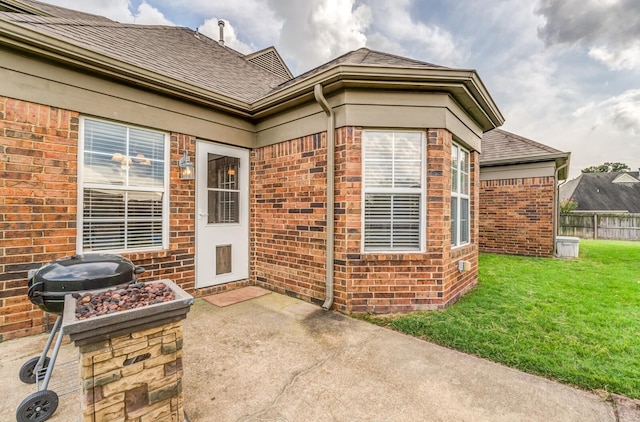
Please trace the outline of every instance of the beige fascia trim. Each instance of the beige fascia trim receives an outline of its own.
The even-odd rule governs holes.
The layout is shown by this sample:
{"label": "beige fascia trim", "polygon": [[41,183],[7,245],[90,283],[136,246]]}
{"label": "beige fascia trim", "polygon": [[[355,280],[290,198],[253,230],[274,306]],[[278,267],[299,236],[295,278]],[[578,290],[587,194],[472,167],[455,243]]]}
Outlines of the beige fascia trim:
{"label": "beige fascia trim", "polygon": [[5,45],[19,51],[26,51],[36,56],[63,63],[67,65],[107,76],[169,95],[247,117],[251,117],[248,112],[249,104],[154,72],[112,58],[28,29],[0,19],[0,45]]}
{"label": "beige fascia trim", "polygon": [[338,65],[271,94],[253,103],[251,109],[255,117],[262,118],[280,111],[293,101],[299,101],[300,97],[306,96],[311,97],[314,86],[319,83],[326,87],[327,93],[344,87],[365,88],[414,89],[434,89],[453,93],[455,97],[460,97],[463,92],[472,100],[471,104],[460,101],[463,108],[477,119],[484,120],[483,127],[486,131],[503,124],[504,118],[475,71],[471,70],[409,68],[353,65]]}
{"label": "beige fascia trim", "polygon": [[480,161],[480,167],[487,167],[508,165],[540,162],[562,160],[568,160],[571,153],[556,153],[558,154],[539,155],[541,156],[528,157],[504,159],[487,161]]}

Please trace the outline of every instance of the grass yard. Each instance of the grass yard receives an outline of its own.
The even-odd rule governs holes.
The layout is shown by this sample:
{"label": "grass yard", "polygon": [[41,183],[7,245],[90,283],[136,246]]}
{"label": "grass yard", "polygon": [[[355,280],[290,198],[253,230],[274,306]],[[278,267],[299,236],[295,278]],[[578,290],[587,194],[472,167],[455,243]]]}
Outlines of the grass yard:
{"label": "grass yard", "polygon": [[421,312],[389,318],[367,317],[373,322],[462,351],[473,354],[531,373],[537,374],[588,389],[605,391],[640,399],[640,242],[590,241],[580,240],[580,258],[573,261],[481,254],[479,286],[445,311]]}

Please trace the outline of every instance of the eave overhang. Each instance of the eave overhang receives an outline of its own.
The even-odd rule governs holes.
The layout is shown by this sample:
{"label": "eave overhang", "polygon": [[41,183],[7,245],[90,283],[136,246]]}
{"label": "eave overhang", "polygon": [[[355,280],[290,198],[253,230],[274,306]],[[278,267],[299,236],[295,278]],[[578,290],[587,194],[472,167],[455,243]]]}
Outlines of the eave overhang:
{"label": "eave overhang", "polygon": [[347,88],[393,90],[405,90],[448,93],[480,124],[484,132],[504,124],[504,118],[475,71],[440,68],[421,68],[389,67],[365,65],[338,65],[280,89],[257,101],[252,104],[252,113],[256,118],[261,119],[303,102],[310,101],[313,97],[313,86],[322,84],[326,96],[338,90]]}

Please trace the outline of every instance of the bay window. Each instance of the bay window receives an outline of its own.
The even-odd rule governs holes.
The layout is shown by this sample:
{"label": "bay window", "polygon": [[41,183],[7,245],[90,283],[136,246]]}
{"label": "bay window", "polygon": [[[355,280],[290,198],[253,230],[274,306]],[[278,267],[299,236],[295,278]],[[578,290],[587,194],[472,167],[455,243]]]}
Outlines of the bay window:
{"label": "bay window", "polygon": [[167,163],[167,135],[161,132],[82,117],[80,130],[79,173],[79,231],[78,252],[107,251],[128,251],[162,249],[166,247],[168,234]]}
{"label": "bay window", "polygon": [[461,246],[470,242],[470,173],[469,152],[465,150],[456,144],[452,144],[451,151],[451,246]]}
{"label": "bay window", "polygon": [[411,251],[420,251],[424,249],[424,214],[423,210],[424,192],[424,137],[422,132],[412,131],[362,131],[363,157],[363,248],[364,252]]}

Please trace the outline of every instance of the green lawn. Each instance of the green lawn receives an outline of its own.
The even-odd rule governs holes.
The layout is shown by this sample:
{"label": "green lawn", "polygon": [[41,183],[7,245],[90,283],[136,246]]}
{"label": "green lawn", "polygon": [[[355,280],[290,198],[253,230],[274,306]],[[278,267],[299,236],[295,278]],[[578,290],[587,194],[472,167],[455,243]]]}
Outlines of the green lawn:
{"label": "green lawn", "polygon": [[640,242],[587,241],[580,240],[580,258],[574,261],[530,258],[484,254],[480,256],[479,286],[445,311],[419,312],[387,319],[368,318],[375,322],[453,348],[489,359],[524,371],[541,375],[588,389],[606,391],[640,399]]}

